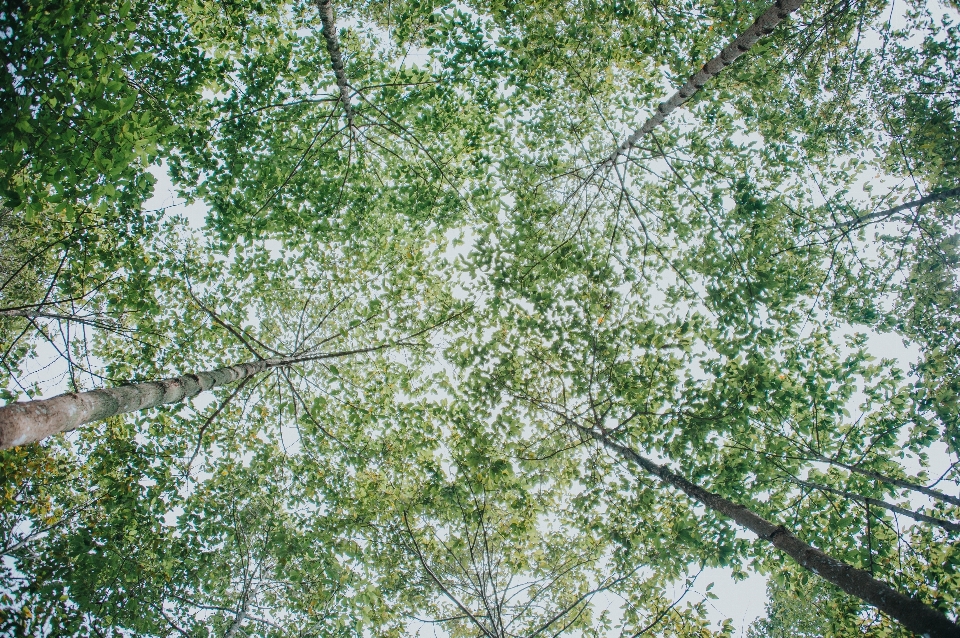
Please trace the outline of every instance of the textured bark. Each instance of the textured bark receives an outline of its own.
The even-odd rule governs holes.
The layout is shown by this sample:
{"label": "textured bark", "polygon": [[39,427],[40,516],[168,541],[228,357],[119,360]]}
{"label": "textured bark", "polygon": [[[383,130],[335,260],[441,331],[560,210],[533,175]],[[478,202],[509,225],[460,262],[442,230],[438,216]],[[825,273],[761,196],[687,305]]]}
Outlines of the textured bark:
{"label": "textured bark", "polygon": [[890,209],[869,214],[836,224],[830,230],[845,229],[863,223],[887,219],[907,210],[920,207],[926,204],[945,200],[960,197],[960,188],[954,188],[952,189],[940,190],[920,199],[904,203]]}
{"label": "textured bark", "polygon": [[403,343],[399,342],[338,352],[271,358],[173,378],[77,393],[69,393],[46,399],[12,403],[0,408],[0,450],[38,441],[57,433],[70,431],[84,424],[121,414],[179,402],[207,390],[245,379],[265,370],[307,362],[339,358],[382,350]]}
{"label": "textured bark", "polygon": [[284,359],[268,359],[224,368],[155,381],[77,393],[68,393],[48,399],[14,403],[0,407],[0,450],[37,441],[54,434],[72,430],[83,424],[121,414],[178,402],[207,390],[249,377],[269,368],[284,364]]}
{"label": "textured bark", "polygon": [[342,56],[339,46],[337,30],[331,0],[318,0],[317,5],[319,9],[323,27],[322,31],[340,92],[340,101],[347,117],[349,126],[353,127],[353,113],[350,98],[349,86],[346,78]]}
{"label": "textured bark", "polygon": [[749,509],[711,492],[689,481],[665,467],[642,456],[632,449],[611,440],[607,436],[575,423],[571,423],[580,431],[590,436],[619,456],[638,465],[646,471],[714,511],[728,517],[791,556],[797,563],[854,596],[874,606],[915,633],[932,638],[960,638],[960,628],[940,612],[920,601],[903,594],[864,571],[832,557],[806,543],[795,536],[783,526],[767,520]]}
{"label": "textured bark", "polygon": [[781,22],[803,4],[804,0],[779,0],[766,11],[744,32],[722,50],[720,54],[709,61],[674,94],[666,101],[659,105],[654,115],[647,120],[644,125],[629,136],[603,164],[608,165],[612,164],[622,155],[631,149],[643,138],[659,126],[667,116],[695,95],[704,85],[751,48],[761,38],[772,33]]}

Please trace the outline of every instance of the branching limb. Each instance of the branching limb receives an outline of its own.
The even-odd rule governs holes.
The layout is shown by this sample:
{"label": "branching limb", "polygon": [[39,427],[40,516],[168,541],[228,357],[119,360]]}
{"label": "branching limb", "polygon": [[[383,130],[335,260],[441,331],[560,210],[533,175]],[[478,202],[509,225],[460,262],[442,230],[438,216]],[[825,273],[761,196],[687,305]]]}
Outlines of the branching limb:
{"label": "branching limb", "polygon": [[927,515],[879,500],[874,498],[848,492],[828,486],[794,478],[788,479],[795,484],[835,495],[853,501],[859,501],[906,516],[920,522],[926,522],[952,532],[960,532],[960,524]]}
{"label": "branching limb", "polygon": [[907,202],[886,210],[872,213],[841,222],[829,228],[829,230],[846,230],[852,227],[874,222],[886,220],[902,212],[921,207],[927,204],[960,197],[960,187],[950,189],[940,190],[917,200]]}
{"label": "branching limb", "polygon": [[414,552],[417,556],[419,561],[433,581],[434,581],[444,594],[450,600],[489,638],[496,638],[476,617],[471,611],[467,608],[452,594],[435,573],[428,565],[410,526],[407,517],[406,512],[403,512],[403,518],[405,527],[413,545]]}
{"label": "branching limb", "polygon": [[960,637],[960,628],[939,611],[920,600],[903,594],[885,582],[876,579],[869,573],[831,556],[801,540],[784,527],[761,516],[749,508],[729,500],[686,479],[668,468],[641,455],[631,447],[610,439],[607,434],[585,426],[563,414],[559,414],[573,430],[595,440],[610,452],[634,464],[717,513],[730,518],[789,555],[803,567],[891,616],[913,632],[934,637]]}
{"label": "branching limb", "polygon": [[189,475],[191,467],[199,453],[205,431],[213,421],[230,403],[235,397],[247,384],[253,377],[245,377],[239,384],[237,384],[229,396],[224,400],[220,404],[212,414],[208,417],[200,428],[198,432],[196,445],[190,459],[186,465],[185,474]]}
{"label": "branching limb", "polygon": [[838,461],[819,454],[814,450],[816,454],[815,458],[820,461],[844,468],[849,471],[886,483],[921,493],[938,500],[958,506],[960,506],[960,498],[949,495],[937,490],[905,480],[892,477],[854,465],[849,464]]}

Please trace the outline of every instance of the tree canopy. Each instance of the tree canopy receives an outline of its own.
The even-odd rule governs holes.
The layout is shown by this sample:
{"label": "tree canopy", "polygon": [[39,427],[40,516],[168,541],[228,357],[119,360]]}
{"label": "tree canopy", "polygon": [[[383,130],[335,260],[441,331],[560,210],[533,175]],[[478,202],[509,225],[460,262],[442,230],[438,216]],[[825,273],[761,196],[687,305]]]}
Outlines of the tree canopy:
{"label": "tree canopy", "polygon": [[[30,636],[287,637],[302,636],[601,637],[960,636],[960,5],[954,0],[643,0],[218,2],[23,0],[0,9],[0,399],[0,634]],[[748,628],[709,621],[705,568],[768,577],[767,614]],[[179,197],[206,210],[202,225],[151,201],[164,174]],[[900,341],[915,358],[897,357],[883,345]]]}

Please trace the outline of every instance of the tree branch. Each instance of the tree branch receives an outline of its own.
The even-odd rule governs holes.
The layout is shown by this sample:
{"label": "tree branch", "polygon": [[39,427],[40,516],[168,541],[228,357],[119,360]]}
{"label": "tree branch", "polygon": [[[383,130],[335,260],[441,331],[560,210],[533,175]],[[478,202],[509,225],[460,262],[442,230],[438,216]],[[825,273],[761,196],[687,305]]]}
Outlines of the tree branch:
{"label": "tree branch", "polygon": [[887,219],[907,210],[921,207],[927,204],[960,197],[960,187],[936,191],[920,199],[904,203],[889,209],[872,213],[841,222],[829,228],[828,230],[845,230],[853,226]]}
{"label": "tree branch", "polygon": [[927,515],[891,504],[878,499],[848,492],[836,488],[791,477],[790,482],[803,486],[836,495],[849,500],[860,501],[903,515],[918,521],[932,524],[953,532],[960,532],[960,524]]}
{"label": "tree branch", "polygon": [[413,544],[414,550],[421,564],[443,593],[448,598],[489,638],[496,638],[447,588],[433,571],[426,562],[410,526],[408,521],[406,512],[403,512],[403,518],[404,524]]}

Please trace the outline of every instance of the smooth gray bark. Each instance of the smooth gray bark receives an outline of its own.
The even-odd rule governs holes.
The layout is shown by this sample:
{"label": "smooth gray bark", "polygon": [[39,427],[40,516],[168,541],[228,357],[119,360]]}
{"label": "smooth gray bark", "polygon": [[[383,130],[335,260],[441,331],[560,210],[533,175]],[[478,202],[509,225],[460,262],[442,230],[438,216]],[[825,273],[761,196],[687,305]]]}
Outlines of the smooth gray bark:
{"label": "smooth gray bark", "polygon": [[720,54],[709,61],[676,92],[667,100],[659,105],[655,113],[638,129],[627,138],[602,165],[612,165],[619,157],[627,152],[662,123],[668,115],[695,95],[704,85],[751,48],[761,38],[772,33],[781,22],[803,4],[804,0],[779,0],[766,11],[744,32],[722,50]]}
{"label": "smooth gray bark", "polygon": [[804,568],[817,574],[849,594],[866,602],[898,621],[911,631],[932,638],[960,638],[960,628],[939,611],[920,601],[900,593],[889,585],[874,578],[871,574],[832,557],[796,537],[782,525],[767,520],[746,507],[711,492],[689,481],[667,468],[644,457],[631,448],[611,440],[605,435],[567,419],[572,425],[624,459],[636,464],[646,471],[712,510],[730,518],[789,555]]}

